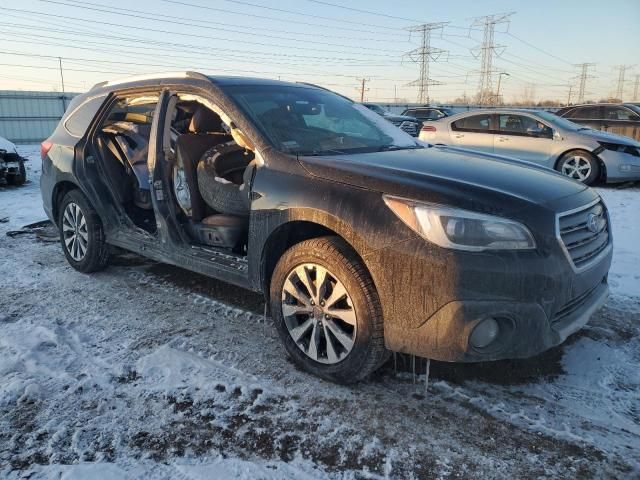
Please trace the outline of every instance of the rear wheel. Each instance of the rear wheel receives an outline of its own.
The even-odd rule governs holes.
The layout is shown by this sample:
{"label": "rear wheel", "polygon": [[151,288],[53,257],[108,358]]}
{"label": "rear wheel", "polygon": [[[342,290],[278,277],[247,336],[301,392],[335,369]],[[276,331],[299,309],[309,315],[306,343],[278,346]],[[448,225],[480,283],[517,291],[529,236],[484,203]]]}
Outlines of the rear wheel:
{"label": "rear wheel", "polygon": [[296,363],[306,370],[323,378],[341,383],[357,382],[365,378],[382,364],[389,354],[384,346],[382,314],[378,296],[370,276],[361,262],[345,242],[336,237],[322,237],[301,242],[290,249],[281,257],[273,273],[270,294],[272,313],[275,325],[287,351]]}
{"label": "rear wheel", "polygon": [[89,273],[103,269],[108,264],[108,247],[105,242],[105,238],[101,221],[97,213],[83,194],[78,190],[72,190],[65,195],[60,206],[58,225],[61,244],[66,257],[70,265],[77,270],[84,273]]}
{"label": "rear wheel", "polygon": [[557,170],[563,174],[569,177],[579,181],[587,185],[592,185],[598,178],[600,174],[600,169],[598,160],[592,153],[582,150],[576,150],[565,153],[558,162]]}

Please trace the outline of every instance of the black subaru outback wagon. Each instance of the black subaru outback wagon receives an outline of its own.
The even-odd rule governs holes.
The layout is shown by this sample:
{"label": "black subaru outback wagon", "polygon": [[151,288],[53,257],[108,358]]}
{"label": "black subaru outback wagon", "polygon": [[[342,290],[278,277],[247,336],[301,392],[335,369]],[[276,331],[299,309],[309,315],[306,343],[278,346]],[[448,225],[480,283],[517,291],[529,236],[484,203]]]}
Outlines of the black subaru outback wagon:
{"label": "black subaru outback wagon", "polygon": [[359,104],[317,86],[247,78],[211,77],[190,72],[157,78],[138,78],[99,84],[74,100],[53,135],[42,144],[43,169],[40,186],[46,212],[59,229],[63,251],[72,266],[83,273],[99,270],[108,264],[109,244],[263,293],[286,350],[299,365],[318,375],[339,382],[359,381],[383,364],[391,350],[447,361],[467,362],[531,356],[558,344],[581,327],[605,300],[612,248],[607,208],[594,190],[550,171],[489,155],[422,144]]}

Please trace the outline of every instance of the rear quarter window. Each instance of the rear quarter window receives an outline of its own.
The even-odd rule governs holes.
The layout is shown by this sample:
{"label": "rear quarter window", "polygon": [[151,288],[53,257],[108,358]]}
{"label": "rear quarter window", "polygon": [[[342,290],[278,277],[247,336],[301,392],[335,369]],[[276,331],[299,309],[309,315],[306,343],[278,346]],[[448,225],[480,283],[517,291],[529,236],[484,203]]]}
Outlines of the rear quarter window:
{"label": "rear quarter window", "polygon": [[86,132],[88,126],[91,122],[100,107],[105,100],[105,96],[91,98],[86,100],[73,110],[64,121],[64,127],[73,137],[81,138]]}
{"label": "rear quarter window", "polygon": [[453,130],[458,131],[464,131],[484,133],[491,131],[491,114],[482,114],[462,118],[456,121],[451,124]]}

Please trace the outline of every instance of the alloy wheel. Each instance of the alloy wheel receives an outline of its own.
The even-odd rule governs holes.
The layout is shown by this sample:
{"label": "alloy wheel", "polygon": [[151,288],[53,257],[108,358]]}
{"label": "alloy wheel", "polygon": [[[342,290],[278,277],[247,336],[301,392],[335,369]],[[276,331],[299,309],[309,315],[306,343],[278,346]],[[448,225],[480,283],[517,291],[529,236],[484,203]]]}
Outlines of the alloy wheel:
{"label": "alloy wheel", "polygon": [[286,327],[291,337],[299,348],[309,357],[315,361],[326,364],[335,364],[344,359],[354,347],[357,330],[357,317],[352,301],[344,285],[336,276],[323,266],[313,263],[305,263],[296,267],[287,275],[282,292],[282,311]]}
{"label": "alloy wheel", "polygon": [[588,158],[578,155],[572,155],[564,160],[561,168],[561,172],[568,177],[584,182],[591,174],[591,165]]}
{"label": "alloy wheel", "polygon": [[86,254],[89,240],[87,226],[84,214],[78,205],[73,202],[69,202],[66,207],[63,214],[62,225],[62,229],[65,247],[72,258],[78,262],[82,260]]}

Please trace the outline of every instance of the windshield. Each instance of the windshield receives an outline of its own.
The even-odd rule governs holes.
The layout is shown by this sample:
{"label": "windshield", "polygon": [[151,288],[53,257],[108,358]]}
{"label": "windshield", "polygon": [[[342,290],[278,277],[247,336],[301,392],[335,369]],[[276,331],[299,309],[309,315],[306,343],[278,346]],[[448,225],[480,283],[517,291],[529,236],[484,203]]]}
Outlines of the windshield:
{"label": "windshield", "polygon": [[567,119],[546,111],[538,111],[534,113],[541,118],[551,123],[555,126],[561,128],[574,131],[581,130],[588,130],[588,128],[581,125],[575,123]]}
{"label": "windshield", "polygon": [[363,106],[331,92],[315,88],[290,86],[263,86],[254,85],[226,87],[227,92],[263,133],[274,147],[283,152],[302,155],[347,154],[413,148],[423,148],[410,136],[377,114]]}

